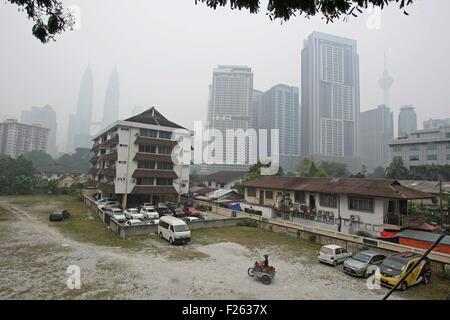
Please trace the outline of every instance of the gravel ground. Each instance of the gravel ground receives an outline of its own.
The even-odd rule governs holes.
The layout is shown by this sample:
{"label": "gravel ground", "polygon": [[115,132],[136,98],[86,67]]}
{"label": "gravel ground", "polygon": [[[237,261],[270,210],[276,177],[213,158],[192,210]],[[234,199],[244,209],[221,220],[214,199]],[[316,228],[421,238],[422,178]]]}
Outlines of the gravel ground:
{"label": "gravel ground", "polygon": [[[281,247],[248,248],[233,242],[221,242],[203,245],[193,243],[187,246],[179,246],[173,247],[155,237],[147,237],[148,248],[131,249],[102,246],[73,240],[66,237],[55,228],[50,227],[19,206],[10,204],[2,200],[0,205],[5,210],[13,213],[0,220],[0,271],[2,275],[0,283],[0,299],[7,299],[380,299],[387,290],[368,290],[364,280],[347,276],[335,268],[319,264],[311,258],[286,254]],[[266,286],[247,275],[247,269],[267,251],[271,252],[271,262],[277,269],[276,278],[270,286]],[[81,290],[69,290],[66,285],[67,277],[66,270],[69,265],[78,265],[81,269]],[[400,298],[409,298],[403,292]],[[392,298],[399,298],[398,293]]]}

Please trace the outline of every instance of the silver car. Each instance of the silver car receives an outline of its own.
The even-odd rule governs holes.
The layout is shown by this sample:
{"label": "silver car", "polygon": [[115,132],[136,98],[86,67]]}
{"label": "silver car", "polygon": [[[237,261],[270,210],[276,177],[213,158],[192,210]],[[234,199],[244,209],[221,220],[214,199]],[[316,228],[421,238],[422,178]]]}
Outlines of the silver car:
{"label": "silver car", "polygon": [[374,273],[376,269],[376,267],[380,266],[386,257],[385,255],[379,253],[374,251],[367,250],[359,252],[349,259],[344,262],[343,267],[344,272],[351,275],[362,277],[368,277]]}

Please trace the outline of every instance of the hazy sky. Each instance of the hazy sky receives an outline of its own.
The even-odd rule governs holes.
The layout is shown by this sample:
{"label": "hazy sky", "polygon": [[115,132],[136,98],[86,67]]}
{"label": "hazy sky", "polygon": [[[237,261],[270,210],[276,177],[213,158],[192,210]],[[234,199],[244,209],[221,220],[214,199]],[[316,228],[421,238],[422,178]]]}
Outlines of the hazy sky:
{"label": "hazy sky", "polygon": [[381,13],[380,29],[367,28],[368,14],[329,24],[319,18],[308,20],[299,16],[285,23],[271,21],[263,12],[257,15],[221,8],[215,11],[203,5],[195,5],[195,0],[66,0],[63,4],[79,6],[81,14],[81,28],[58,37],[56,42],[43,45],[31,35],[32,23],[26,20],[25,14],[17,11],[17,7],[0,1],[0,119],[10,116],[19,117],[21,109],[48,104],[56,109],[59,127],[58,142],[65,142],[69,113],[75,110],[81,76],[88,64],[92,66],[94,82],[94,120],[101,120],[107,82],[113,68],[116,64],[120,73],[121,97],[121,116],[126,117],[135,105],[155,106],[171,120],[191,128],[194,120],[205,120],[208,88],[212,78],[212,69],[219,64],[235,64],[248,65],[254,70],[254,89],[265,90],[278,83],[300,86],[300,52],[305,38],[315,30],[357,39],[360,64],[361,110],[366,110],[383,103],[383,96],[377,82],[383,70],[383,51],[387,53],[389,70],[395,81],[391,94],[391,106],[397,116],[400,105],[415,104],[420,124],[430,117],[450,117],[450,42],[448,37],[450,4],[449,0],[417,1],[409,10],[410,15],[406,16],[393,5]]}

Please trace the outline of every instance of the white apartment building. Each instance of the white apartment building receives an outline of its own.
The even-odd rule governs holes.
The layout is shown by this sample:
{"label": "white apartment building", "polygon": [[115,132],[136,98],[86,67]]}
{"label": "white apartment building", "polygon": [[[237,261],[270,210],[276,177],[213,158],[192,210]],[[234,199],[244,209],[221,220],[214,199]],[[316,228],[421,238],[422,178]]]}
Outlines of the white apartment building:
{"label": "white apartment building", "polygon": [[191,157],[191,132],[167,119],[153,107],[144,112],[123,121],[117,121],[111,124],[93,138],[91,178],[97,182],[97,187],[102,196],[114,196],[121,200],[123,207],[149,202],[156,203],[163,201],[178,202],[179,194],[187,194],[189,186],[189,169]]}
{"label": "white apartment building", "polygon": [[15,119],[9,119],[0,124],[0,154],[7,155],[13,158],[15,158],[25,153],[33,151],[38,151],[47,152],[49,135],[50,129],[41,127],[40,125],[31,125],[20,123]]}
{"label": "white apartment building", "polygon": [[[216,148],[216,155],[211,155],[210,160],[214,157],[216,163],[220,168],[220,170],[232,170],[234,166],[239,170],[249,164],[250,160],[249,148],[248,143],[244,142],[239,139],[226,139],[226,129],[236,130],[241,128],[244,132],[252,126],[252,122],[253,74],[251,68],[246,66],[220,65],[213,70],[213,79],[209,91],[208,103],[207,126],[208,129],[216,129],[220,131],[224,142],[221,148]],[[211,142],[216,137],[211,137]]]}

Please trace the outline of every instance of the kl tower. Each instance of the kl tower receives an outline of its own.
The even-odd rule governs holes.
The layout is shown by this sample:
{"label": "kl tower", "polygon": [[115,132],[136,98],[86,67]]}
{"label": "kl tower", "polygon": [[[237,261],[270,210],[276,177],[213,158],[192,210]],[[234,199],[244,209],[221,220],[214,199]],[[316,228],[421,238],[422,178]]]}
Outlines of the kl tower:
{"label": "kl tower", "polygon": [[382,77],[379,79],[378,83],[384,93],[384,105],[388,107],[389,105],[389,91],[392,86],[394,82],[393,78],[390,76],[387,70],[386,58],[386,54],[384,54],[384,71]]}

